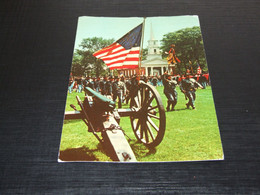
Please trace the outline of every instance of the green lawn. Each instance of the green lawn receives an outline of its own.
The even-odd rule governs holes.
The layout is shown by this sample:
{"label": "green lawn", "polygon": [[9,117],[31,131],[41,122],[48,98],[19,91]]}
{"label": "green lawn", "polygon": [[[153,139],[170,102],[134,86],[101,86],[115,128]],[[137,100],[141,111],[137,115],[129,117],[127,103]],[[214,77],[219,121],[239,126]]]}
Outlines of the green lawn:
{"label": "green lawn", "polygon": [[[196,110],[186,109],[185,103],[188,102],[178,88],[178,102],[174,112],[166,112],[166,130],[164,138],[160,145],[153,149],[149,149],[137,141],[131,127],[130,120],[128,117],[122,117],[120,125],[125,131],[131,140],[127,138],[135,154],[138,161],[186,161],[209,160],[223,159],[223,153],[216,115],[213,100],[211,88],[207,86],[207,89],[199,89],[196,94],[197,98],[195,103]],[[62,133],[60,149],[60,155],[64,161],[112,161],[106,154],[98,140],[93,135],[87,131],[87,127],[83,121],[79,120],[64,121]],[[84,93],[80,94],[75,92],[67,96],[66,111],[72,110],[68,105],[73,104],[79,108],[75,96],[78,95],[83,99]],[[161,95],[164,106],[166,106],[167,99],[163,93],[163,87],[157,87],[157,89]],[[124,107],[128,107],[128,105],[124,105]]]}

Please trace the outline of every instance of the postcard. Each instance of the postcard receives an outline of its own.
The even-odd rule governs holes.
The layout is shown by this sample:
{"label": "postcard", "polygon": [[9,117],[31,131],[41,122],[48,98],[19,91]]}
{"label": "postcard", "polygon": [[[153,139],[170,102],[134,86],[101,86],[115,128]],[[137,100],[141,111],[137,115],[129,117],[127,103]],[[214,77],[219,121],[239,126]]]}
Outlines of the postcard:
{"label": "postcard", "polygon": [[199,20],[199,16],[191,15],[183,16],[159,17],[93,17],[85,16],[79,17],[76,35],[72,64],[69,79],[67,97],[59,153],[58,162],[171,162],[217,160],[224,160],[224,155],[211,86],[209,71],[210,67],[207,63]]}

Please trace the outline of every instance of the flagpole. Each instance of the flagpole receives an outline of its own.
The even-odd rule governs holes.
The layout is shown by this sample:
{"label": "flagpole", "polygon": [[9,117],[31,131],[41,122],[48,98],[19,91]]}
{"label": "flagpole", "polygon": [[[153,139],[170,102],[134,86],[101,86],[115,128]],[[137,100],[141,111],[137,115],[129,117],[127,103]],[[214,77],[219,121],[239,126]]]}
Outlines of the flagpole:
{"label": "flagpole", "polygon": [[139,61],[138,65],[139,69],[139,73],[138,73],[140,76],[141,68],[141,63],[143,52],[143,47],[144,35],[145,21],[146,17],[144,17],[143,20],[142,37],[141,38],[141,46],[139,56]]}

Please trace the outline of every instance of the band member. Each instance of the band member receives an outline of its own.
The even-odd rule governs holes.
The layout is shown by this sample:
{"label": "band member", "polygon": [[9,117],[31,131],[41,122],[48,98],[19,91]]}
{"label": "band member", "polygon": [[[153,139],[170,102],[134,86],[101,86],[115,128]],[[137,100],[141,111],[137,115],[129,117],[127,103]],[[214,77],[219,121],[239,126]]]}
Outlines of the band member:
{"label": "band member", "polygon": [[164,52],[167,54],[168,54],[167,60],[168,62],[168,66],[169,72],[173,75],[177,74],[176,73],[176,67],[177,63],[178,63],[182,62],[177,58],[175,51],[175,44],[171,44],[171,48],[170,48],[169,52]]}

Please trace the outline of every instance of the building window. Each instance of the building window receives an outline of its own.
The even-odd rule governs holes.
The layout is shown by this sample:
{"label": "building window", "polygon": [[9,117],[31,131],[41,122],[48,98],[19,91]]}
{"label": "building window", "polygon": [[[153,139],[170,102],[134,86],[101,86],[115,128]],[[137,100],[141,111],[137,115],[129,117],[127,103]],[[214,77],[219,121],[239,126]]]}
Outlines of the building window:
{"label": "building window", "polygon": [[156,49],[154,49],[154,53],[156,53]]}

